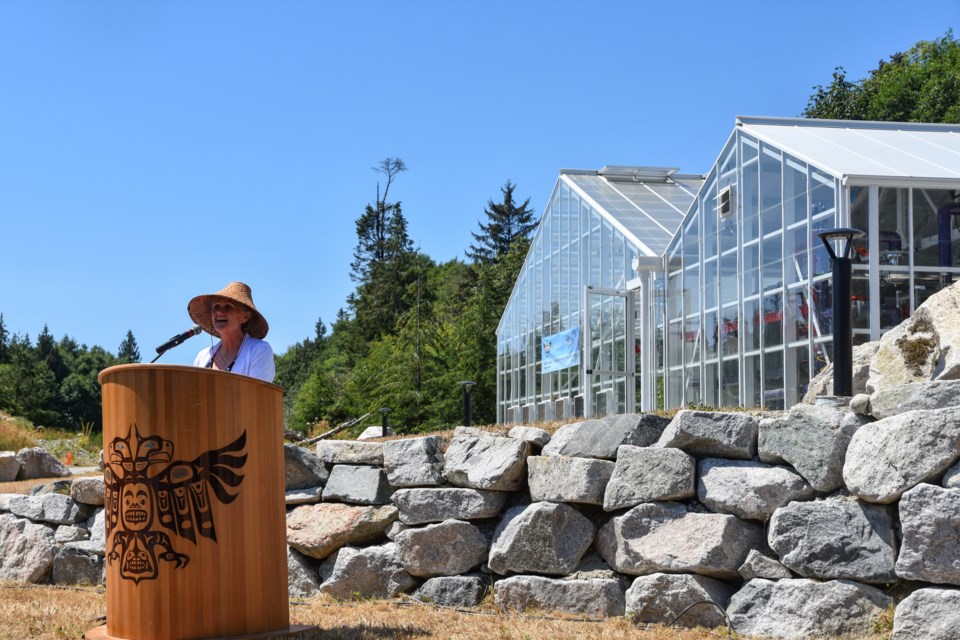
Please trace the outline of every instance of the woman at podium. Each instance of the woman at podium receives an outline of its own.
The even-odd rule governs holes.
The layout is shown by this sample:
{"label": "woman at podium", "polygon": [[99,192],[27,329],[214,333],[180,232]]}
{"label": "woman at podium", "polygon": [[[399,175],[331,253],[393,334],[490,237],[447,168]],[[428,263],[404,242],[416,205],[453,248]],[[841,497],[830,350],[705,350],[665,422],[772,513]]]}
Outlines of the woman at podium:
{"label": "woman at podium", "polygon": [[218,292],[194,297],[188,304],[188,313],[192,319],[211,335],[220,338],[220,342],[200,351],[194,362],[195,366],[227,371],[260,379],[272,383],[275,375],[275,364],[273,351],[269,344],[263,340],[269,329],[267,321],[254,304],[250,287],[242,282],[231,282]]}

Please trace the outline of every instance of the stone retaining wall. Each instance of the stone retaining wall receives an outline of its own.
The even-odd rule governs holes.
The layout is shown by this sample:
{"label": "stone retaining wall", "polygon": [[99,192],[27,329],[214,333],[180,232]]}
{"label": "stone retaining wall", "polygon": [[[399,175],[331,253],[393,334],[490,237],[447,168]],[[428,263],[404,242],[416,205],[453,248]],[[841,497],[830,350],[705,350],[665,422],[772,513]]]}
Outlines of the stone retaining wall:
{"label": "stone retaining wall", "polygon": [[[781,637],[867,633],[885,609],[896,606],[894,638],[954,638],[960,614],[960,406],[960,381],[935,381],[876,393],[855,412],[843,407],[803,405],[761,420],[748,413],[679,412],[672,421],[650,415],[622,415],[563,426],[552,435],[537,428],[515,427],[505,434],[458,427],[449,441],[436,435],[383,441],[322,441],[314,451],[286,445],[288,571],[291,598],[324,592],[336,597],[394,597],[403,592],[436,604],[475,607],[492,588],[496,604],[507,609],[554,609],[591,617],[630,615],[643,622],[670,623],[687,610],[676,624],[714,626],[730,621],[741,634]],[[47,484],[37,496],[0,495],[0,579],[68,584],[101,583],[104,572],[103,484],[99,477]],[[935,397],[936,408],[915,408],[917,398]],[[885,417],[868,415],[872,405]]]}

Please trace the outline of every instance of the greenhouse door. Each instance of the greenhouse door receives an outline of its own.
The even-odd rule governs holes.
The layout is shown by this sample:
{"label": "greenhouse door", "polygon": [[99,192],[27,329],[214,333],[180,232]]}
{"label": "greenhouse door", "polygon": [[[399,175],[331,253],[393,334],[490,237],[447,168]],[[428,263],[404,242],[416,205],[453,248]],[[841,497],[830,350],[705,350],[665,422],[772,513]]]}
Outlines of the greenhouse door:
{"label": "greenhouse door", "polygon": [[587,418],[635,412],[636,395],[635,376],[635,352],[631,347],[635,344],[634,336],[632,292],[627,292],[586,287],[585,292],[584,326],[589,328],[583,340],[584,352],[583,356],[584,414]]}

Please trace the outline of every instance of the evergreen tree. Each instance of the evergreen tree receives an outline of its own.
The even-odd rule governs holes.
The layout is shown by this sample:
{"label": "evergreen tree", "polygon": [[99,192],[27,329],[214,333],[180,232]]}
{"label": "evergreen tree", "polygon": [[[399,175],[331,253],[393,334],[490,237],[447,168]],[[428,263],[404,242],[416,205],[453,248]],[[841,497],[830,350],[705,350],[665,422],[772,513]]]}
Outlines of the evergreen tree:
{"label": "evergreen tree", "polygon": [[876,68],[867,77],[856,82],[849,81],[842,66],[835,69],[832,82],[826,87],[818,85],[810,99],[803,115],[812,118],[960,123],[960,41],[955,39],[951,29],[944,37],[930,41],[921,41],[903,53],[895,53],[886,61],[881,60]]}
{"label": "evergreen tree", "polygon": [[2,313],[0,313],[0,364],[4,364],[9,362],[9,354],[7,330],[6,331]]}
{"label": "evergreen tree", "polygon": [[120,364],[139,363],[141,360],[141,355],[138,348],[137,342],[131,330],[128,330],[126,336],[119,346],[117,358]]}
{"label": "evergreen tree", "polygon": [[529,206],[529,197],[519,207],[514,200],[515,185],[508,179],[501,189],[504,198],[501,203],[495,203],[490,199],[484,212],[487,217],[487,224],[479,223],[481,233],[471,233],[477,244],[471,244],[466,254],[473,262],[483,265],[496,261],[509,252],[515,241],[519,239],[529,239],[531,232],[537,227],[537,222],[534,218],[534,212]]}
{"label": "evergreen tree", "polygon": [[398,318],[407,309],[408,301],[406,296],[407,286],[415,276],[411,269],[414,251],[400,203],[388,203],[389,189],[395,178],[407,168],[401,159],[388,157],[380,163],[378,170],[386,176],[386,184],[381,195],[378,181],[376,203],[367,206],[363,215],[356,221],[357,243],[351,268],[351,278],[358,283],[356,291],[348,297],[348,303],[354,313],[354,319],[367,342],[393,332]]}

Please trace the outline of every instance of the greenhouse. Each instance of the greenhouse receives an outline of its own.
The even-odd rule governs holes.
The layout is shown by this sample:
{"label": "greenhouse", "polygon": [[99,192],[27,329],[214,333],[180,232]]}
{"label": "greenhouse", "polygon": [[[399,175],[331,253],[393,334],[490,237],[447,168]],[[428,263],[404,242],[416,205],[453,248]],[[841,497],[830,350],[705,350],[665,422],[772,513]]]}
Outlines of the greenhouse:
{"label": "greenhouse", "polygon": [[855,245],[852,285],[854,344],[875,340],[906,317],[931,294],[960,277],[960,126],[740,117],[712,169],[705,175],[680,174],[674,169],[643,167],[606,167],[598,171],[561,171],[498,328],[498,421],[517,422],[694,406],[787,408],[802,400],[812,377],[832,360],[831,264],[819,232],[836,227],[855,227],[867,232]]}

